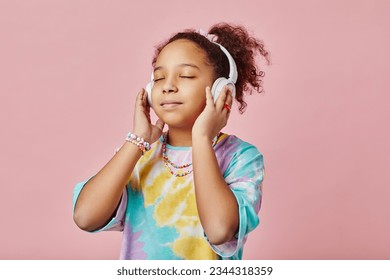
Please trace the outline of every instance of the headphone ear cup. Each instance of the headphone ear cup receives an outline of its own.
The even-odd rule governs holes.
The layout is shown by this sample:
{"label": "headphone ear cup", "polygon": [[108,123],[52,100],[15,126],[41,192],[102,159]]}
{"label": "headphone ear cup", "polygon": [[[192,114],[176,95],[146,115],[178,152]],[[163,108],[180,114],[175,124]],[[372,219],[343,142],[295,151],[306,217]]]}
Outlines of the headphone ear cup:
{"label": "headphone ear cup", "polygon": [[220,78],[216,79],[214,83],[213,84],[211,91],[213,96],[214,102],[215,103],[216,103],[218,98],[224,87],[224,86],[228,86],[231,90],[233,99],[235,97],[236,91],[235,86],[233,82],[223,77]]}
{"label": "headphone ear cup", "polygon": [[145,89],[147,93],[147,99],[148,103],[150,106],[151,107],[152,107],[152,103],[151,94],[153,86],[153,83],[151,82],[147,84],[145,88]]}
{"label": "headphone ear cup", "polygon": [[215,103],[216,103],[219,96],[222,90],[223,86],[227,83],[227,79],[222,77],[217,79],[214,82],[211,90],[214,102]]}

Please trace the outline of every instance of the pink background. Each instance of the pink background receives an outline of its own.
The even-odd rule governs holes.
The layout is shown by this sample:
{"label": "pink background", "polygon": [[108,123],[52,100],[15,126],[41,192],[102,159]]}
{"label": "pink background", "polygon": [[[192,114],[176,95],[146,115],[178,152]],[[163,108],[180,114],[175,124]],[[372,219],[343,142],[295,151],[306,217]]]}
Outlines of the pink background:
{"label": "pink background", "polygon": [[248,109],[242,117],[235,111],[225,132],[235,134],[259,147],[265,157],[266,177],[260,227],[250,235],[244,254],[245,259],[390,259],[390,144],[389,119],[390,1],[314,1],[310,0],[284,1],[211,1],[207,5],[194,0],[184,1],[78,1],[9,1],[1,0],[0,5],[0,115],[1,125],[0,166],[0,259],[118,259],[121,234],[114,232],[91,234],[80,231],[73,223],[71,209],[73,184],[94,174],[107,162],[132,126],[132,110],[136,92],[148,82],[153,47],[174,32],[190,27],[206,29],[214,23],[224,21],[242,24],[263,40],[272,54],[273,66],[265,68],[265,94],[247,97]]}

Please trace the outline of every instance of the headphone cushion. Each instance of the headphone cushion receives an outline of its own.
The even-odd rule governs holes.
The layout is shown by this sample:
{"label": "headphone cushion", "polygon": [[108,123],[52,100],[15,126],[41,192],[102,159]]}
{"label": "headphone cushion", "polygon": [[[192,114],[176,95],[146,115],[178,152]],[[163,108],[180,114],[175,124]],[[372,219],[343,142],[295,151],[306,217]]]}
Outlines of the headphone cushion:
{"label": "headphone cushion", "polygon": [[213,84],[211,91],[213,96],[214,102],[216,102],[224,86],[229,86],[232,92],[233,99],[235,96],[236,91],[235,88],[235,84],[230,80],[223,77],[220,78],[216,79],[214,83]]}
{"label": "headphone cushion", "polygon": [[147,99],[150,106],[152,107],[152,103],[151,94],[153,86],[153,82],[152,81],[146,85],[145,89],[147,93]]}

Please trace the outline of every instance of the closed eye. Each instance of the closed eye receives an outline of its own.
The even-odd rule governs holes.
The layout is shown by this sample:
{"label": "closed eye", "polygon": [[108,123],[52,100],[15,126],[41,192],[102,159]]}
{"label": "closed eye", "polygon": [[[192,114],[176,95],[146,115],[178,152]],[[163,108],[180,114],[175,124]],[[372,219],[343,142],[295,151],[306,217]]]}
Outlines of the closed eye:
{"label": "closed eye", "polygon": [[157,82],[164,79],[165,78],[158,78],[153,80],[155,82]]}
{"label": "closed eye", "polygon": [[180,76],[180,78],[188,78],[191,79],[196,77],[193,76]]}

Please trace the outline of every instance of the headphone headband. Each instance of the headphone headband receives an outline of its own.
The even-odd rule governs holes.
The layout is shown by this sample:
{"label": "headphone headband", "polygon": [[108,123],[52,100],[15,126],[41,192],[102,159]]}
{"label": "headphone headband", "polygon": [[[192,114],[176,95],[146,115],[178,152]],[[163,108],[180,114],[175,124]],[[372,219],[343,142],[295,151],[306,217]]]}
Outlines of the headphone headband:
{"label": "headphone headband", "polygon": [[228,59],[229,63],[229,80],[233,82],[235,84],[237,80],[238,76],[238,73],[236,64],[232,56],[225,47],[224,47],[220,44],[216,42],[215,43],[216,35],[207,33],[207,32],[202,29],[198,29],[198,33],[203,36],[207,38],[209,41],[219,46],[220,48],[224,53]]}
{"label": "headphone headband", "polygon": [[229,80],[230,80],[234,83],[238,82],[237,81],[238,75],[237,67],[235,62],[233,58],[226,48],[224,48],[221,44],[214,42],[212,42],[220,47],[220,48],[224,53],[228,59],[229,63]]}

